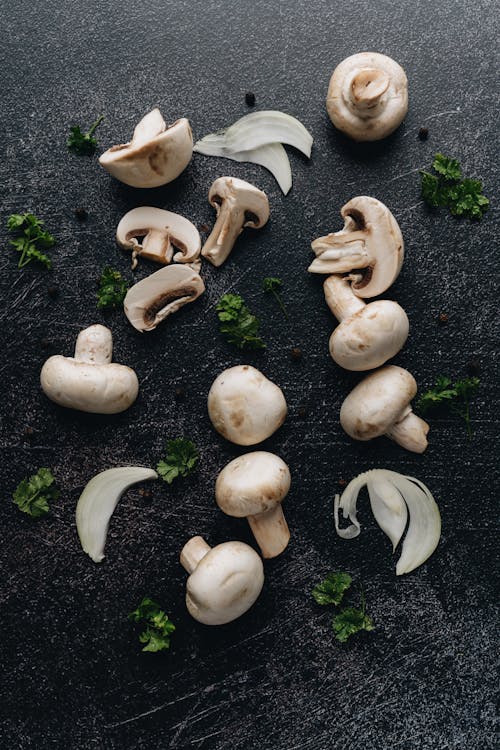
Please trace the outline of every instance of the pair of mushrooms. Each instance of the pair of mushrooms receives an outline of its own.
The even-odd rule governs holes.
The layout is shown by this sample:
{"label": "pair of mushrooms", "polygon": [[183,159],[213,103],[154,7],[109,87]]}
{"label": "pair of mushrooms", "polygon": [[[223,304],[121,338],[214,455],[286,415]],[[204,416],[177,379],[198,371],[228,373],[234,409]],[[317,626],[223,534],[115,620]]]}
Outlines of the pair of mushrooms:
{"label": "pair of mushrooms", "polygon": [[[404,243],[398,224],[388,208],[378,200],[365,196],[357,196],[342,207],[341,213],[345,223],[341,231],[317,239],[311,244],[316,257],[308,270],[313,273],[330,274],[324,284],[325,298],[329,307],[340,323],[331,336],[329,344],[330,353],[335,362],[346,369],[356,371],[368,370],[382,366],[401,349],[408,337],[409,325],[405,311],[394,301],[380,300],[366,304],[364,300],[380,295],[388,289],[398,276],[404,258]],[[340,413],[341,426],[353,439],[366,440],[385,434],[407,449],[416,452],[423,452],[427,446],[428,424],[412,413],[410,402],[418,390],[414,379],[405,369],[393,366],[386,366],[364,379],[345,400]]]}

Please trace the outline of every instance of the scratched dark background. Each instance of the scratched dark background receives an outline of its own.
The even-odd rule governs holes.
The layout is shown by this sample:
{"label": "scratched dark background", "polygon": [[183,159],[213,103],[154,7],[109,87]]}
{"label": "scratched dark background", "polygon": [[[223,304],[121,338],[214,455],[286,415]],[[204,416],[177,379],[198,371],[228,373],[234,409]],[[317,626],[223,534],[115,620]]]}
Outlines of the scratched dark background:
{"label": "scratched dark background", "polygon": [[[342,748],[417,750],[495,748],[496,626],[496,451],[495,361],[498,348],[496,202],[480,224],[427,210],[420,199],[418,168],[428,166],[437,150],[459,158],[466,174],[480,178],[493,199],[497,174],[497,18],[494,3],[338,0],[232,2],[224,0],[27,3],[3,0],[0,58],[2,109],[1,312],[2,456],[0,654],[1,748],[72,749],[323,750]],[[312,238],[341,227],[339,208],[354,195],[371,194],[386,203],[398,218],[406,244],[406,259],[398,280],[386,295],[406,308],[411,326],[409,341],[393,362],[408,368],[424,389],[442,372],[458,378],[478,368],[482,386],[472,408],[474,437],[469,443],[463,424],[443,413],[431,418],[430,446],[423,456],[411,454],[382,438],[368,444],[353,443],[338,426],[339,405],[360,377],[340,370],[328,356],[328,338],[335,323],[324,302],[321,281],[306,274]],[[278,452],[290,465],[294,485],[284,507],[293,538],[284,555],[266,564],[265,590],[251,612],[229,626],[210,629],[191,620],[184,607],[185,575],[177,560],[189,536],[200,533],[212,545],[234,538],[254,544],[245,521],[224,517],[213,502],[216,473],[240,451],[213,432],[205,409],[210,382],[228,365],[253,363],[284,389],[290,410],[285,426],[262,447]],[[114,245],[117,220],[131,207],[149,204],[178,211],[200,225],[214,222],[206,191],[222,173],[249,179],[268,193],[273,213],[265,230],[244,235],[222,269],[203,266],[207,294],[149,335],[135,332],[120,311],[105,316],[95,306],[96,278],[108,262],[131,278],[130,257]],[[142,115],[157,104],[169,121],[187,115],[197,139],[247,113],[244,95],[255,91],[258,108],[284,110],[300,118],[315,138],[311,162],[290,151],[295,186],[286,198],[262,168],[197,156],[176,183],[153,191],[131,190],[109,178],[94,159],[69,154],[64,144],[70,124],[88,125],[102,112],[106,119],[98,132],[101,147],[125,141]],[[389,543],[362,504],[363,534],[353,543],[338,539],[333,529],[332,498],[340,482],[374,466],[412,474],[429,485],[441,509],[444,533],[436,553],[421,569],[398,580]],[[331,71],[346,56],[367,48],[392,55],[409,74],[410,110],[401,128],[383,144],[356,146],[334,131],[323,102]],[[135,367],[142,388],[135,406],[117,417],[88,416],[59,408],[45,398],[38,385],[39,370],[50,353],[71,354],[78,331],[97,321],[112,327],[116,361]],[[202,450],[199,473],[174,487],[155,482],[148,498],[136,487],[123,498],[112,520],[104,563],[96,566],[80,549],[73,520],[76,502],[87,481],[100,470],[123,464],[155,465],[167,438],[190,435]],[[363,587],[376,630],[341,646],[330,630],[331,613],[312,602],[310,588],[331,569],[347,569]],[[57,238],[52,273],[32,265],[20,272],[4,229],[9,213],[33,210]],[[218,334],[214,306],[225,291],[239,292],[261,319],[266,351],[242,354],[226,345]],[[143,655],[127,615],[146,593],[162,602],[177,626],[170,653]],[[31,521],[10,500],[17,483],[40,466],[52,467],[62,493],[45,520]],[[282,276],[289,321],[261,290],[263,276]],[[75,207],[88,209],[88,221],[77,222]],[[430,129],[426,143],[416,137],[421,125]],[[156,269],[143,261],[136,278]],[[290,359],[295,345],[303,351],[301,362]],[[449,315],[448,325],[437,324],[440,312]],[[54,284],[60,292],[55,300],[47,292]]]}

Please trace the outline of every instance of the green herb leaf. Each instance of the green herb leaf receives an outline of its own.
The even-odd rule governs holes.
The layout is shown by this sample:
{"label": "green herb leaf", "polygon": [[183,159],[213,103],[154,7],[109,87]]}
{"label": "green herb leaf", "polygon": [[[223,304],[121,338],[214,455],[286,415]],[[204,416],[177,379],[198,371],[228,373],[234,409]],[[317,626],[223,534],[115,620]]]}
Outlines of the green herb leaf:
{"label": "green herb leaf", "polygon": [[341,642],[345,642],[353,635],[363,630],[367,631],[371,631],[375,628],[372,619],[366,615],[363,602],[361,609],[350,607],[344,608],[334,618],[332,622],[332,627],[335,633],[336,638]]}
{"label": "green herb leaf", "polygon": [[52,264],[51,260],[42,250],[48,249],[54,245],[55,241],[54,237],[44,228],[44,222],[40,220],[34,215],[30,213],[12,214],[7,221],[7,227],[10,232],[23,233],[15,239],[10,241],[11,246],[20,254],[18,267],[22,268],[32,261],[37,261],[49,268]]}
{"label": "green herb leaf", "polygon": [[170,485],[178,477],[186,477],[193,472],[199,459],[199,453],[195,445],[191,440],[184,438],[179,438],[168,441],[166,448],[166,457],[158,462],[157,469],[158,474]]}
{"label": "green herb leaf", "polygon": [[432,166],[436,172],[437,176],[421,169],[421,185],[422,197],[426,203],[434,207],[443,206],[448,207],[453,215],[467,217],[471,219],[480,219],[489,206],[489,199],[482,194],[483,187],[480,181],[467,178],[462,180],[462,173],[458,161],[437,153]]}
{"label": "green herb leaf", "polygon": [[97,140],[92,136],[98,126],[104,118],[104,116],[100,116],[92,125],[88,132],[83,132],[78,125],[70,127],[70,134],[67,140],[67,148],[78,155],[90,155],[94,153],[97,147]]}
{"label": "green herb leaf", "polygon": [[447,407],[449,410],[458,415],[465,421],[469,437],[472,437],[470,414],[470,401],[477,391],[480,381],[478,377],[467,377],[457,381],[453,384],[451,379],[446,376],[439,376],[434,387],[423,393],[416,405],[416,409],[422,414],[426,414],[430,410],[443,406]]}
{"label": "green herb leaf", "polygon": [[161,609],[159,604],[149,597],[144,597],[137,609],[129,614],[129,619],[137,623],[144,623],[147,627],[139,636],[140,643],[145,644],[142,651],[147,652],[156,652],[170,648],[170,635],[176,630],[175,626],[169,618],[167,614]]}
{"label": "green herb leaf", "polygon": [[124,279],[120,272],[108,266],[103,269],[101,276],[97,296],[98,300],[97,305],[98,308],[115,308],[121,305],[127,293],[129,286],[128,281]]}
{"label": "green herb leaf", "polygon": [[227,341],[240,349],[259,349],[267,347],[258,334],[260,323],[258,318],[252,314],[246,306],[241,296],[234,294],[224,294],[217,305],[216,309],[220,323],[219,330],[226,337]]}
{"label": "green herb leaf", "polygon": [[460,181],[462,177],[461,169],[458,160],[447,157],[440,153],[437,153],[433,162],[433,169],[441,175],[446,181],[456,182]]}
{"label": "green herb leaf", "polygon": [[312,595],[317,603],[321,605],[340,605],[345,592],[350,587],[352,580],[351,576],[347,573],[337,572],[331,572],[326,576],[325,580],[315,586],[312,591]]}
{"label": "green herb leaf", "polygon": [[283,283],[281,279],[276,277],[267,277],[263,279],[263,290],[267,293],[272,293],[276,300],[279,306],[286,318],[288,318],[288,314],[285,306],[279,293]]}
{"label": "green herb leaf", "polygon": [[59,491],[55,483],[55,479],[51,472],[48,468],[40,468],[36,474],[22,480],[13,494],[13,500],[20,510],[35,518],[45,516],[49,511],[49,501],[56,500],[59,496]]}

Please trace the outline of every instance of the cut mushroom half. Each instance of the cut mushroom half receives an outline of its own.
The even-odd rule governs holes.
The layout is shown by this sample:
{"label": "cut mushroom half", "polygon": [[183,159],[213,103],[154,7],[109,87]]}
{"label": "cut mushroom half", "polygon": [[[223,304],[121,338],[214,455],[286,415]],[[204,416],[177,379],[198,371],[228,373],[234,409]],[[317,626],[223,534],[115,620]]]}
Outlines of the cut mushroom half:
{"label": "cut mushroom half", "polygon": [[124,311],[130,323],[139,331],[143,332],[152,330],[167,317],[183,306],[194,301],[204,292],[205,288],[203,281],[197,271],[187,265],[172,265],[161,269],[142,280],[130,288],[124,300]]}
{"label": "cut mushroom half", "polygon": [[[118,225],[116,233],[116,240],[119,246],[125,249],[132,250],[132,268],[136,268],[138,256],[165,264],[169,264],[172,260],[183,263],[193,263],[197,261],[201,248],[201,239],[198,230],[189,220],[178,214],[158,208],[145,206],[133,209],[123,216]],[[179,250],[174,256],[174,247]]]}
{"label": "cut mushroom half", "polygon": [[213,229],[202,250],[202,255],[206,258],[215,266],[220,266],[228,257],[238,236],[245,226],[260,230],[269,220],[269,202],[265,193],[250,183],[234,177],[224,176],[215,180],[210,189],[208,198],[211,205],[216,209],[217,219]]}
{"label": "cut mushroom half", "polygon": [[388,208],[377,199],[367,196],[357,196],[344,205],[340,211],[345,223],[342,230],[314,240],[311,245],[316,257],[309,267],[308,272],[322,274],[335,274],[352,273],[352,288],[356,296],[366,298],[377,296],[387,290],[398,276],[402,266],[404,255],[404,242],[398,223]]}
{"label": "cut mushroom half", "polygon": [[100,156],[99,161],[102,167],[118,180],[132,187],[151,188],[167,184],[179,176],[191,160],[193,147],[192,131],[189,122],[186,118],[179,119],[167,127],[159,109],[155,108],[142,119],[136,127],[131,142],[113,146]]}

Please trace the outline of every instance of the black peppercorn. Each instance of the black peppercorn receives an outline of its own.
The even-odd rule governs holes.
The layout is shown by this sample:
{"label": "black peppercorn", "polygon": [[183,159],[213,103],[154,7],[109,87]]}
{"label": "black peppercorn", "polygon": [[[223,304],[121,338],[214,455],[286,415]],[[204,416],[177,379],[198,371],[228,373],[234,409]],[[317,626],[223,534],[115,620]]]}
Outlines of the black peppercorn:
{"label": "black peppercorn", "polygon": [[421,127],[418,133],[418,137],[420,141],[426,141],[428,138],[429,133],[428,128],[424,127]]}
{"label": "black peppercorn", "polygon": [[448,323],[449,319],[448,314],[444,313],[440,313],[438,319],[439,324],[441,325],[445,325]]}
{"label": "black peppercorn", "polygon": [[307,415],[308,411],[307,411],[306,407],[302,406],[298,408],[298,414],[299,418],[304,419]]}
{"label": "black peppercorn", "polygon": [[182,400],[185,396],[185,390],[181,387],[177,386],[179,387],[176,387],[174,393],[176,401],[177,400]]}
{"label": "black peppercorn", "polygon": [[85,221],[88,215],[87,211],[83,208],[79,207],[80,208],[76,208],[74,213],[75,213],[76,218],[80,221]]}
{"label": "black peppercorn", "polygon": [[480,364],[478,360],[477,359],[473,359],[468,362],[467,367],[467,372],[469,376],[478,376],[480,372]]}
{"label": "black peppercorn", "polygon": [[247,105],[251,107],[255,106],[256,100],[255,94],[252,92],[247,92],[245,95],[245,100]]}
{"label": "black peppercorn", "polygon": [[49,286],[47,290],[48,294],[51,299],[56,299],[59,295],[59,290],[57,286]]}
{"label": "black peppercorn", "polygon": [[292,359],[296,360],[296,361],[301,359],[302,357],[302,352],[300,348],[298,347],[293,347],[290,352]]}

